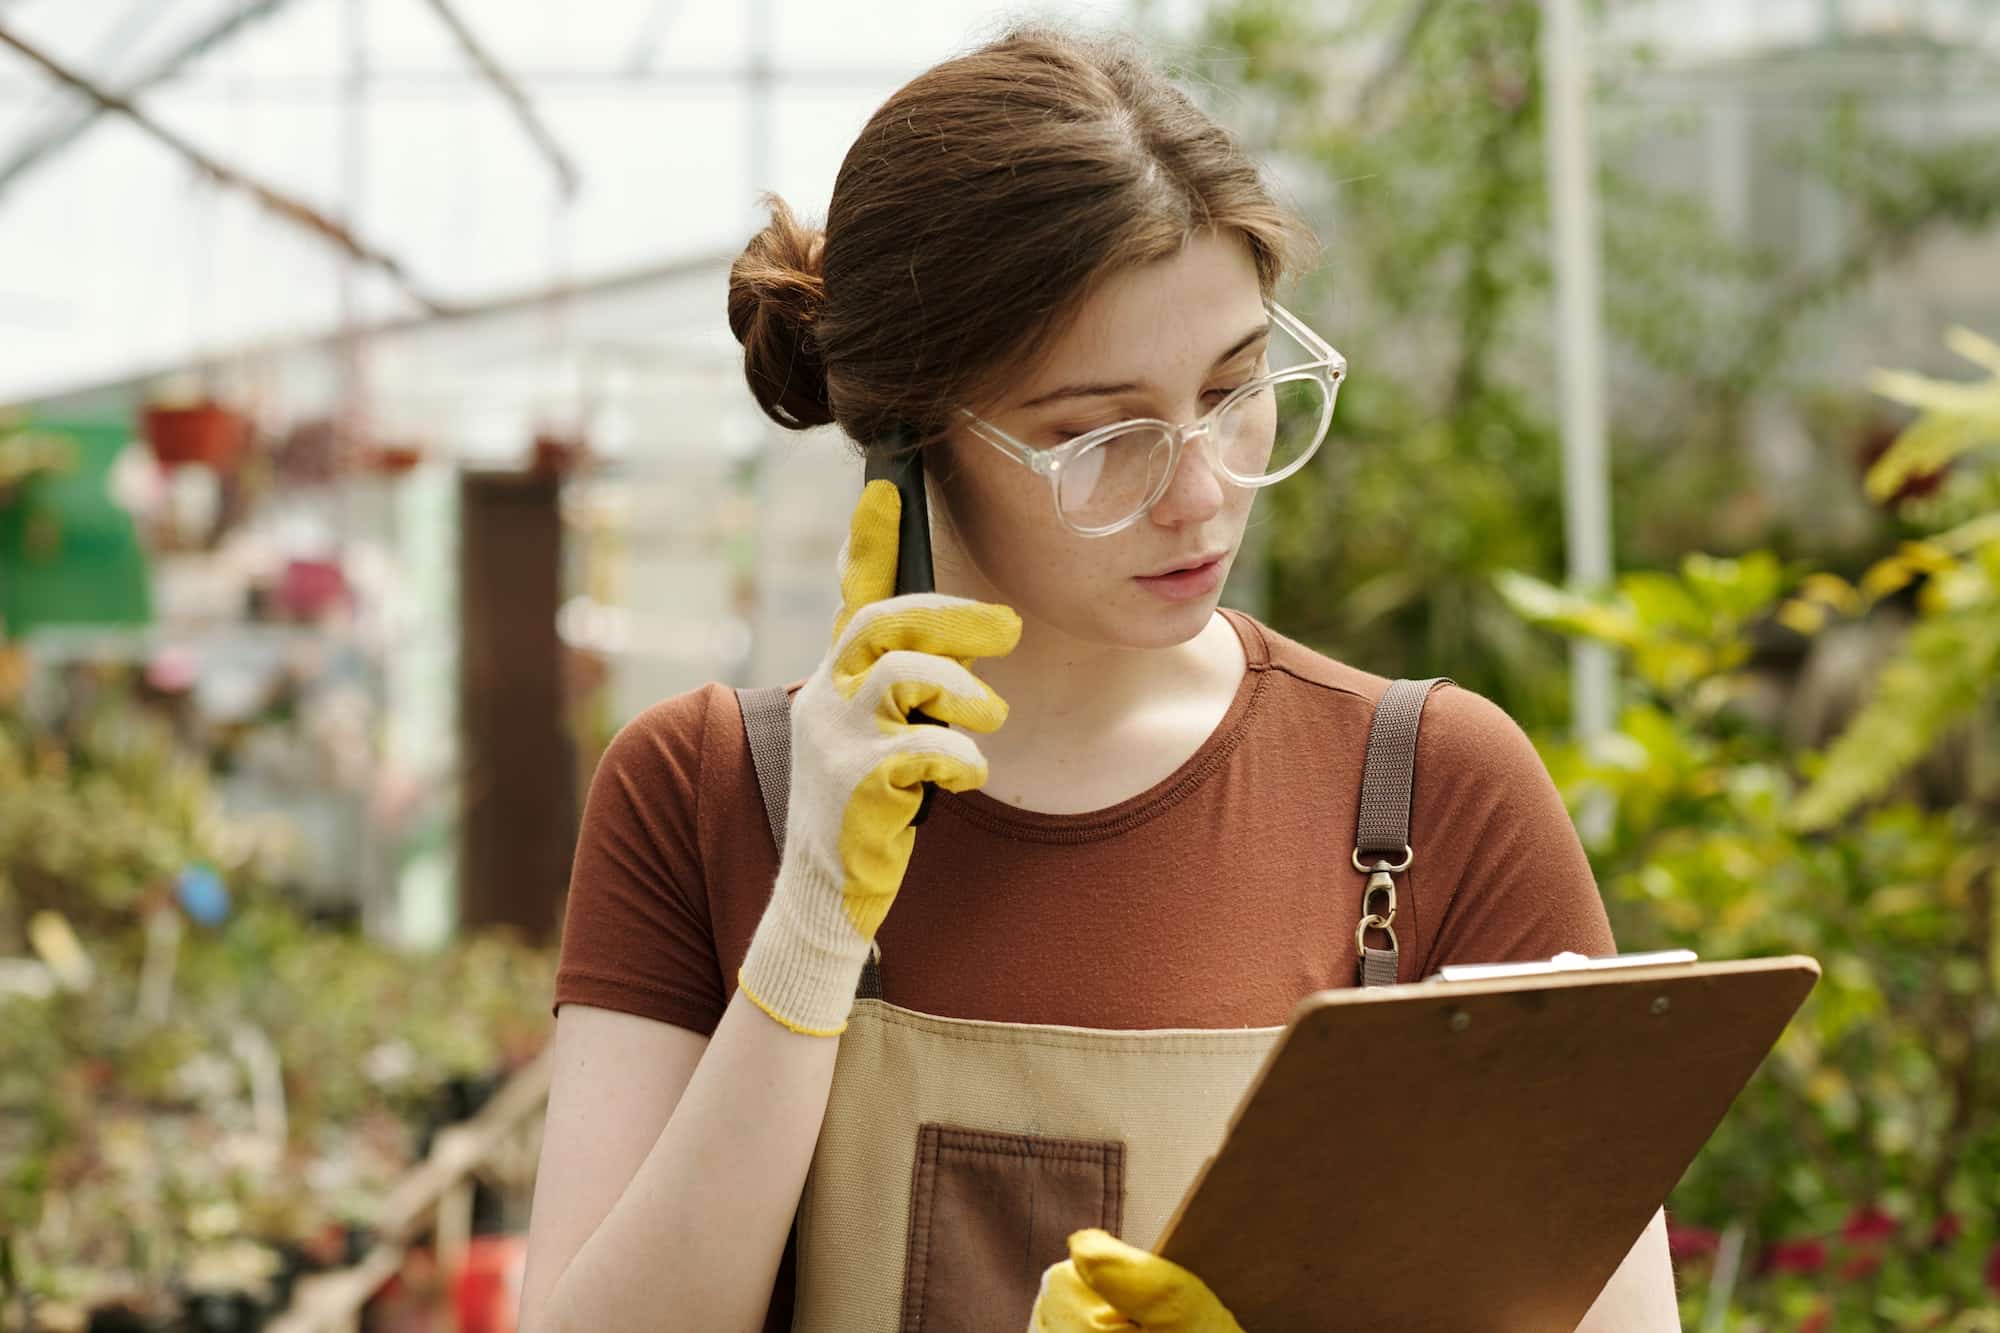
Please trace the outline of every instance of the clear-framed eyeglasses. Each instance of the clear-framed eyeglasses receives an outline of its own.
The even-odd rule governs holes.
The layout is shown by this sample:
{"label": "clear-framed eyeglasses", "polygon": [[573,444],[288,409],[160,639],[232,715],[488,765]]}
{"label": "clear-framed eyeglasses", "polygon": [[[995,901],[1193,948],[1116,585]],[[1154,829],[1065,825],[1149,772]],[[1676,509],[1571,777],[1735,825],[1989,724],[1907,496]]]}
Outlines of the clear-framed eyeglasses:
{"label": "clear-framed eyeglasses", "polygon": [[[1092,429],[1047,448],[1028,444],[961,407],[969,431],[1049,480],[1059,517],[1069,529],[1085,537],[1108,536],[1134,524],[1161,498],[1178,468],[1183,449],[1197,438],[1206,440],[1214,467],[1229,483],[1246,488],[1266,487],[1293,475],[1310,460],[1326,436],[1347,366],[1345,358],[1289,311],[1268,299],[1264,305],[1273,325],[1261,363],[1288,365],[1209,392],[1220,397],[1197,421],[1181,425],[1150,418],[1127,419]],[[1288,358],[1279,345],[1287,341],[1298,355]]]}

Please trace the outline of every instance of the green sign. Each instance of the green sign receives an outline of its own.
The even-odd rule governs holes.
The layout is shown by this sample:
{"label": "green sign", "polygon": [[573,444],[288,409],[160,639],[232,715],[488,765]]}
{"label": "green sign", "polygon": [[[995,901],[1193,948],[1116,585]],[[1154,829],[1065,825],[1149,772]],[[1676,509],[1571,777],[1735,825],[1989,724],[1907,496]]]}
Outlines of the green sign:
{"label": "green sign", "polygon": [[37,472],[0,499],[0,628],[7,637],[21,637],[43,625],[143,625],[151,616],[145,553],[130,514],[114,500],[109,482],[114,461],[135,436],[130,420],[67,421],[30,419],[24,429],[65,437],[76,445],[75,467],[58,472]]}

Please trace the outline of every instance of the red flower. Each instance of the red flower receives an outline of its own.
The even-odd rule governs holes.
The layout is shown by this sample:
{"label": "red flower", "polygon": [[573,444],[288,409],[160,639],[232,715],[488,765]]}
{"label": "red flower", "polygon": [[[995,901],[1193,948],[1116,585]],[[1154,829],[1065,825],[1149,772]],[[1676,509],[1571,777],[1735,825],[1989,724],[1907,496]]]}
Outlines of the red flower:
{"label": "red flower", "polygon": [[1703,1227],[1679,1225],[1670,1221],[1667,1228],[1669,1249],[1672,1260],[1677,1263],[1696,1258],[1712,1255],[1718,1250],[1720,1237],[1717,1232]]}
{"label": "red flower", "polygon": [[1874,1204],[1868,1204],[1858,1209],[1849,1217],[1842,1230],[1842,1239],[1851,1244],[1867,1243],[1885,1240],[1894,1236],[1899,1229],[1896,1219]]}
{"label": "red flower", "polygon": [[1824,1302],[1814,1308],[1798,1326],[1798,1333],[1823,1333],[1830,1326],[1833,1312],[1830,1304]]}
{"label": "red flower", "polygon": [[1823,1240],[1813,1239],[1780,1241],[1772,1245],[1765,1254],[1763,1267],[1766,1271],[1791,1275],[1808,1276],[1823,1270],[1827,1260],[1827,1246]]}
{"label": "red flower", "polygon": [[1985,1269],[1984,1275],[1986,1283],[1996,1294],[2000,1294],[2000,1244],[1996,1244],[1989,1256]]}
{"label": "red flower", "polygon": [[1935,1248],[1946,1247],[1953,1243],[1963,1231],[1963,1224],[1957,1213],[1947,1212],[1939,1217],[1932,1230],[1929,1244]]}
{"label": "red flower", "polygon": [[1864,1278],[1874,1273],[1882,1265],[1882,1256],[1879,1250],[1870,1250],[1852,1255],[1841,1267],[1838,1275],[1842,1280],[1852,1281]]}

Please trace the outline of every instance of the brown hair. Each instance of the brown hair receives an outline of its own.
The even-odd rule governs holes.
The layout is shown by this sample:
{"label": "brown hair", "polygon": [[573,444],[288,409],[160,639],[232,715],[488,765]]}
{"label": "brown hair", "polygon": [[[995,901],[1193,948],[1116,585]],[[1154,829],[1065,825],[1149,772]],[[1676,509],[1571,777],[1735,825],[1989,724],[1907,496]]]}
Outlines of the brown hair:
{"label": "brown hair", "polygon": [[745,379],[767,415],[795,430],[835,421],[865,449],[887,448],[897,435],[921,444],[942,434],[950,406],[970,401],[1024,349],[1058,331],[1099,281],[1113,271],[1169,257],[1203,229],[1234,230],[1248,241],[1265,295],[1314,244],[1308,228],[1273,199],[1244,149],[1150,64],[1130,40],[1085,37],[1043,27],[1025,27],[919,75],[882,104],[849,150],[838,173],[824,233],[803,224],[779,198],[768,197],[772,218],[732,266],[728,304],[731,327],[745,350]]}

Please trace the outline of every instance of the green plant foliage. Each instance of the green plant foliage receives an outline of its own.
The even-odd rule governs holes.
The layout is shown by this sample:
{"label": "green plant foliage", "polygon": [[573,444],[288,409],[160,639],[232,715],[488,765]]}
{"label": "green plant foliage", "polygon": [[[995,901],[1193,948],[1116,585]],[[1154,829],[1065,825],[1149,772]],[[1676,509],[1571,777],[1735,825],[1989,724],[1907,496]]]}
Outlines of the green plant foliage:
{"label": "green plant foliage", "polygon": [[[1676,576],[1635,572],[1604,597],[1582,597],[1518,572],[1497,579],[1498,593],[1529,622],[1618,648],[1630,671],[1630,696],[1614,733],[1587,743],[1548,742],[1543,753],[1572,807],[1610,814],[1590,851],[1625,948],[1687,946],[1713,958],[1803,952],[1821,959],[1824,975],[1812,998],[1675,1194],[1671,1205],[1683,1251],[1684,1314],[1692,1326],[1723,1300],[1752,1327],[1788,1327],[1809,1317],[1832,1329],[1971,1327],[2000,1312],[2000,1086],[2000,981],[2000,716],[2000,506],[1968,517],[1957,501],[1940,507],[1957,525],[1907,543],[1852,582],[1759,552],[1736,559],[1689,556]],[[1793,752],[1770,713],[1752,645],[1771,634],[1815,636],[1832,623],[1869,617],[1891,599],[1913,600],[1916,617],[1844,730],[1821,752]],[[2000,381],[1939,392],[1927,381],[1884,375],[1877,383],[1926,407],[1876,467],[1892,474],[1940,437],[1967,438],[1962,418],[1993,411]],[[1968,777],[1946,796],[1910,781],[1913,768],[1953,735],[1969,740]],[[1744,1242],[1749,1263],[1728,1293],[1710,1287],[1720,1235]],[[1952,456],[1968,472],[1983,459],[1961,449]],[[1978,477],[1965,476],[1970,494],[1991,494]]]}
{"label": "green plant foliage", "polygon": [[[0,961],[34,956],[32,922],[60,918],[88,958],[87,981],[44,993],[0,984],[0,1301],[16,1288],[72,1312],[111,1292],[167,1292],[203,1269],[236,1270],[270,1261],[272,1245],[323,1246],[328,1232],[371,1223],[389,1188],[411,1163],[418,1123],[437,1113],[446,1085],[503,1074],[532,1058],[547,1037],[554,953],[495,933],[416,958],[307,917],[283,892],[286,840],[221,810],[202,762],[179,747],[168,725],[136,704],[131,682],[117,672],[99,676],[93,701],[61,725],[30,725],[12,683],[22,674],[0,647]],[[206,925],[176,903],[175,878],[191,865],[214,869],[230,896],[227,915]],[[147,998],[145,976],[170,954],[171,983],[157,1000]],[[267,1059],[277,1079],[260,1100],[254,1072]],[[284,1117],[277,1128],[263,1118],[274,1104]]]}
{"label": "green plant foliage", "polygon": [[1882,371],[1870,379],[1875,392],[1920,411],[1920,418],[1900,434],[1893,448],[1871,469],[1867,482],[1869,495],[1879,501],[1895,496],[1914,477],[1941,470],[1975,449],[2000,446],[2000,345],[1968,329],[1954,328],[1946,334],[1946,344],[1965,358],[1993,373],[1984,383],[1963,384],[1944,382],[1906,372]]}

